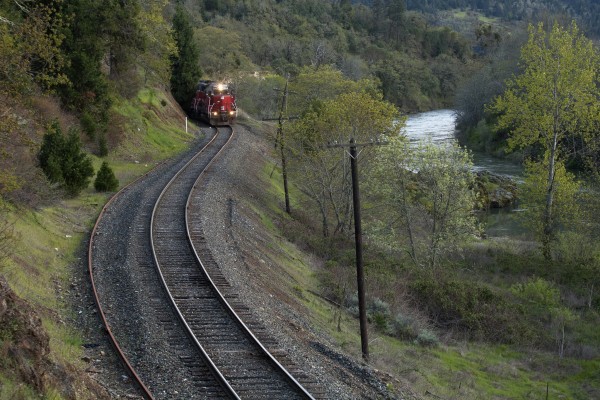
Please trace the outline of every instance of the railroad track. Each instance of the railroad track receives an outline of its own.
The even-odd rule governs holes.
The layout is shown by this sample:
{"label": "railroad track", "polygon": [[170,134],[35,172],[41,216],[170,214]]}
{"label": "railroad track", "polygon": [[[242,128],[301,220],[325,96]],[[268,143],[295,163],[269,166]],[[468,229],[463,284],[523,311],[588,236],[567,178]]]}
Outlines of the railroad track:
{"label": "railroad track", "polygon": [[[223,277],[215,273],[216,267],[208,249],[202,247],[203,233],[186,211],[190,208],[199,211],[193,200],[194,187],[199,185],[197,180],[233,136],[233,128],[219,128],[196,155],[189,154],[148,174],[141,183],[132,185],[119,193],[105,208],[99,218],[90,240],[89,267],[98,305],[107,329],[123,359],[139,382],[145,397],[172,399],[208,398],[291,399],[314,398],[265,348],[276,345],[266,337],[266,346],[258,342],[257,338],[242,321],[252,315],[230,290],[224,297],[220,291],[229,287]],[[123,214],[132,213],[130,221],[118,211],[127,210]],[[244,313],[242,317],[237,316],[236,311]],[[206,273],[212,269],[213,277]]]}

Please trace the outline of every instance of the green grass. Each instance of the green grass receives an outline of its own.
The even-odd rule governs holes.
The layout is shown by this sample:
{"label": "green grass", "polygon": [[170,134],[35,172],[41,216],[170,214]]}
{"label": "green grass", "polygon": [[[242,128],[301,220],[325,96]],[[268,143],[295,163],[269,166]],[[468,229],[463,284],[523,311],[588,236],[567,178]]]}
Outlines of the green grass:
{"label": "green grass", "polygon": [[[261,179],[267,183],[269,192],[274,198],[277,201],[270,202],[270,210],[276,213],[276,215],[280,215],[285,212],[285,193],[283,184],[282,169],[277,165],[269,164],[265,164],[262,171]],[[290,208],[292,211],[298,207],[298,200],[302,194],[291,184],[288,177],[288,187],[290,204]]]}
{"label": "green grass", "polygon": [[39,398],[39,394],[38,396],[33,389],[28,386],[16,383],[12,380],[4,377],[0,374],[0,400],[23,400],[30,399]]}
{"label": "green grass", "polygon": [[69,305],[65,303],[71,270],[76,262],[81,244],[107,196],[94,193],[87,189],[80,197],[63,201],[53,206],[33,211],[16,211],[12,217],[15,221],[14,230],[18,240],[14,249],[14,255],[3,268],[1,272],[6,277],[15,293],[24,299],[36,309],[46,330],[50,333],[52,355],[63,361],[76,362],[81,354],[81,338],[62,323],[56,314],[63,315],[63,319],[70,314]]}
{"label": "green grass", "polygon": [[167,102],[162,93],[150,89],[141,91],[137,98],[129,101],[122,100],[115,105],[115,111],[125,119],[124,143],[112,154],[116,159],[135,160],[141,163],[151,159],[158,160],[167,158],[183,150],[194,137],[192,133],[196,128],[190,123],[188,133],[185,132],[185,120],[174,120],[175,113],[169,114],[169,109],[161,103]]}
{"label": "green grass", "polygon": [[151,105],[156,108],[160,108],[163,104],[160,103],[167,103],[166,96],[161,92],[153,88],[147,88],[141,90],[138,94],[137,99],[143,104]]}
{"label": "green grass", "polygon": [[595,385],[596,391],[600,390],[599,383],[598,361],[563,360],[560,364],[556,357],[543,353],[517,351],[508,347],[477,344],[467,344],[444,346],[434,349],[425,348],[380,335],[375,341],[372,334],[371,354],[373,364],[380,369],[389,371],[409,386],[419,395],[431,394],[446,399],[474,400],[479,399],[545,399],[547,384],[550,399],[589,399],[590,392],[582,390],[584,385]]}

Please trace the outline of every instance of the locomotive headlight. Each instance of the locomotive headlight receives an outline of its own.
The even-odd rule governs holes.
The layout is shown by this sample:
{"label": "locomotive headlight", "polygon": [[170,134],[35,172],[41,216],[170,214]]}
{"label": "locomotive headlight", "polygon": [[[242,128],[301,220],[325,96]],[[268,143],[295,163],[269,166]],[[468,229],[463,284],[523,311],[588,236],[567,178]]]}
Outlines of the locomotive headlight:
{"label": "locomotive headlight", "polygon": [[235,111],[230,111],[230,115],[234,115],[235,113]]}
{"label": "locomotive headlight", "polygon": [[218,115],[218,112],[213,112],[213,115],[216,116]]}

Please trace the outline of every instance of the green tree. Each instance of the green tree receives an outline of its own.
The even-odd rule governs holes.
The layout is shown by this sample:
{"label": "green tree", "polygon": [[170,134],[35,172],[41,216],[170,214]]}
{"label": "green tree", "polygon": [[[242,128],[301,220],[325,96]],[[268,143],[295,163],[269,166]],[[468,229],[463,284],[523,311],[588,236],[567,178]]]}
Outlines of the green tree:
{"label": "green tree", "polygon": [[90,180],[94,175],[94,171],[91,160],[86,153],[82,150],[78,132],[74,129],[70,129],[70,131],[66,138],[61,163],[64,182],[64,186],[68,194],[72,196],[76,196],[89,185]]}
{"label": "green tree", "polygon": [[370,187],[371,191],[385,206],[385,214],[375,218],[375,225],[383,243],[387,243],[392,248],[406,250],[415,266],[433,270],[439,265],[444,256],[455,250],[478,233],[478,226],[472,212],[476,199],[473,189],[474,178],[470,154],[455,143],[446,146],[430,143],[409,144],[404,138],[392,138],[389,145],[378,149]]}
{"label": "green tree", "polygon": [[387,34],[389,40],[393,40],[396,46],[399,46],[403,34],[404,24],[404,14],[406,10],[406,5],[404,0],[387,0],[387,17],[389,18],[388,25],[388,30]]}
{"label": "green tree", "polygon": [[[551,226],[547,228],[545,215],[547,207],[547,199],[548,161],[544,159],[540,162],[529,161],[525,163],[525,177],[524,182],[520,190],[520,194],[525,210],[522,214],[522,221],[524,225],[533,231],[539,241],[544,244],[557,241],[561,238],[557,233],[561,227],[578,230],[577,221],[580,221],[581,214],[580,203],[580,184],[576,181],[575,176],[567,171],[562,160],[556,160],[554,168],[553,179],[554,194],[553,192]],[[543,251],[550,251],[549,247]]]}
{"label": "green tree", "polygon": [[389,54],[388,58],[381,61],[374,67],[376,76],[381,80],[381,85],[383,89],[385,99],[395,104],[403,110],[410,111],[431,109],[433,102],[440,94],[440,83],[438,78],[434,76],[426,63],[419,59],[396,54]]}
{"label": "green tree", "polygon": [[137,23],[145,37],[146,51],[140,54],[138,62],[144,71],[144,79],[146,84],[149,82],[163,84],[169,80],[171,75],[171,65],[170,60],[177,52],[172,30],[170,25],[164,20],[163,15],[164,9],[168,3],[168,0],[142,2],[142,11],[138,14]]}
{"label": "green tree", "polygon": [[199,79],[202,74],[199,65],[199,52],[197,46],[194,41],[194,36],[190,18],[183,6],[178,5],[173,18],[173,32],[178,54],[172,58],[171,90],[174,97],[182,106],[187,106],[194,92]]}
{"label": "green tree", "polygon": [[264,76],[258,77],[250,75],[242,76],[236,81],[234,86],[236,95],[236,101],[239,107],[248,113],[258,118],[273,118],[278,115],[280,98],[273,89],[276,88],[283,88],[285,84],[285,78],[274,74],[268,74]]}
{"label": "green tree", "polygon": [[40,165],[50,182],[57,183],[66,190],[69,195],[74,196],[78,195],[82,190],[88,186],[90,179],[94,174],[94,170],[90,159],[82,149],[79,134],[76,129],[71,129],[67,137],[65,138],[59,125],[56,121],[49,126],[47,133],[44,135],[42,144],[38,156]]}
{"label": "green tree", "polygon": [[146,39],[139,23],[140,6],[138,0],[127,1],[109,0],[99,2],[91,0],[75,0],[62,3],[61,13],[70,16],[70,23],[64,31],[63,53],[68,57],[69,65],[65,70],[71,84],[62,85],[60,92],[62,101],[69,109],[85,119],[86,132],[92,137],[102,138],[107,129],[110,116],[109,111],[112,104],[111,92],[116,88],[120,94],[129,97],[138,92],[141,82],[135,66],[137,58],[145,48]]}
{"label": "green tree", "polygon": [[[140,16],[142,9],[138,0],[120,1],[122,0],[104,0],[101,7],[103,24],[102,31],[106,44],[110,69],[109,76],[114,79],[134,69],[137,56],[146,51],[146,28],[140,26]],[[133,84],[132,80],[128,79],[127,84]]]}
{"label": "green tree", "polygon": [[59,183],[63,181],[62,167],[61,160],[63,155],[62,153],[65,147],[65,139],[59,124],[57,121],[53,121],[47,129],[47,133],[43,136],[42,143],[38,156],[38,159],[41,167],[49,181],[53,183]]}
{"label": "green tree", "polygon": [[95,135],[96,129],[103,131],[107,126],[109,117],[108,111],[112,103],[109,94],[109,85],[108,78],[102,71],[103,61],[107,51],[102,30],[100,28],[105,24],[101,16],[105,14],[102,10],[104,2],[98,2],[90,0],[74,0],[64,4],[64,13],[71,16],[72,20],[65,32],[66,36],[63,45],[63,52],[70,59],[66,73],[70,80],[70,84],[62,85],[60,91],[62,102],[69,109],[82,115],[88,114],[89,121],[94,121],[93,130],[90,135]]}
{"label": "green tree", "polygon": [[291,114],[300,114],[309,109],[311,103],[316,102],[330,100],[343,93],[358,92],[365,91],[375,96],[377,92],[377,82],[371,78],[367,78],[356,81],[351,80],[345,77],[342,72],[329,65],[324,65],[317,69],[308,66],[301,69],[299,73],[290,83],[290,91],[294,93],[289,98],[289,106]]}
{"label": "green tree", "polygon": [[541,149],[543,162],[546,167],[544,183],[544,210],[542,218],[542,243],[543,253],[546,259],[552,258],[551,251],[557,225],[556,218],[557,213],[555,199],[561,187],[556,184],[557,169],[568,153],[566,139],[577,134],[584,143],[595,134],[595,122],[600,116],[600,90],[598,86],[598,54],[591,41],[581,35],[574,22],[569,30],[555,24],[549,33],[545,31],[543,25],[529,26],[529,40],[522,49],[521,56],[524,72],[508,82],[506,92],[495,100],[490,109],[499,114],[497,129],[510,129],[508,145],[512,149],[520,147],[535,146]]}
{"label": "green tree", "polygon": [[99,192],[114,191],[118,188],[119,182],[114,173],[106,161],[104,161],[101,166],[97,174],[96,178],[94,182],[94,188]]}
{"label": "green tree", "polygon": [[[366,92],[341,93],[333,99],[321,102],[315,102],[302,118],[294,123],[291,129],[288,141],[293,158],[290,163],[290,176],[295,185],[309,198],[321,217],[323,237],[328,237],[346,231],[351,223],[352,204],[351,197],[352,189],[350,175],[350,163],[344,150],[326,148],[329,142],[348,143],[352,137],[358,144],[377,138],[382,135],[391,136],[397,135],[401,125],[396,122],[400,117],[396,108],[392,105],[382,100],[380,96],[374,96]],[[366,173],[369,149],[361,152],[361,174]]]}

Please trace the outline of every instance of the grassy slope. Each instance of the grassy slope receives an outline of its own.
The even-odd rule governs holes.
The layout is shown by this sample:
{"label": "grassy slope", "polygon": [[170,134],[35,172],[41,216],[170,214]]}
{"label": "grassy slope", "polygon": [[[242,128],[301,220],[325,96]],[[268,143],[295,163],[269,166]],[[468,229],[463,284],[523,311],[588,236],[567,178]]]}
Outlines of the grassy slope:
{"label": "grassy slope", "polygon": [[[512,348],[508,346],[462,343],[429,348],[390,337],[371,329],[369,338],[372,365],[393,375],[396,381],[390,381],[390,389],[395,385],[404,388],[409,388],[419,396],[449,399],[492,399],[545,398],[548,389],[549,398],[588,399],[590,393],[597,393],[600,389],[600,360],[557,359],[556,354]],[[299,253],[297,247],[285,242],[279,242],[280,250],[289,255],[278,260],[285,273],[293,277],[286,290],[301,301],[311,313],[310,317],[314,327],[335,340],[341,349],[359,359],[360,355],[360,339],[358,321],[348,313],[343,311],[341,331],[337,331],[336,307],[314,294],[318,289],[318,282],[308,254]],[[281,175],[273,165],[265,165],[262,179],[267,187],[266,203],[253,204],[253,209],[260,215],[266,232],[274,238],[286,235],[276,227],[286,225],[279,222],[288,218],[281,208],[283,193]],[[292,200],[297,199],[300,193],[293,191]],[[586,385],[595,389],[585,391]]]}
{"label": "grassy slope", "polygon": [[[67,303],[66,292],[71,282],[71,271],[77,257],[83,256],[82,247],[100,210],[111,194],[96,193],[91,185],[76,198],[64,200],[37,210],[13,210],[10,217],[16,221],[14,228],[17,240],[14,249],[14,254],[0,271],[7,279],[14,291],[36,309],[50,337],[51,359],[61,364],[70,364],[81,370],[87,366],[81,361],[83,336],[67,323],[76,311]],[[156,163],[185,149],[193,135],[186,134],[184,121],[179,110],[172,105],[164,93],[151,89],[145,89],[132,101],[123,101],[115,106],[114,111],[126,119],[123,143],[107,158],[122,186],[131,181],[153,167]],[[18,398],[31,398],[33,392],[9,371],[3,370],[0,362],[0,400]],[[54,389],[49,389],[46,398],[61,398]],[[97,171],[102,160],[94,158],[94,166]]]}

